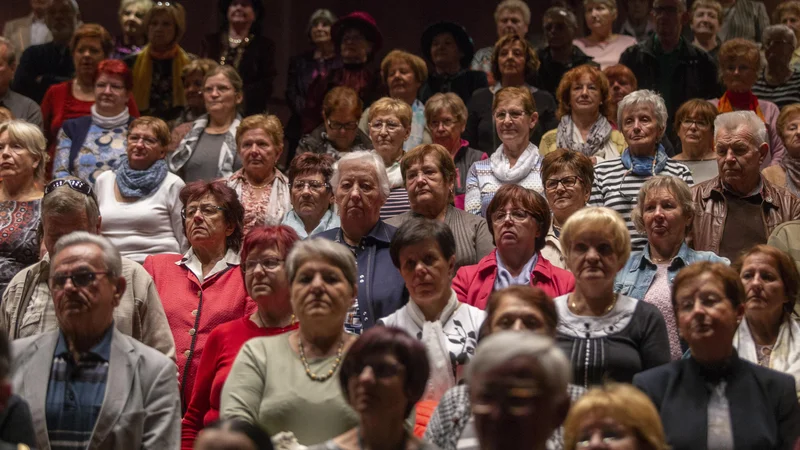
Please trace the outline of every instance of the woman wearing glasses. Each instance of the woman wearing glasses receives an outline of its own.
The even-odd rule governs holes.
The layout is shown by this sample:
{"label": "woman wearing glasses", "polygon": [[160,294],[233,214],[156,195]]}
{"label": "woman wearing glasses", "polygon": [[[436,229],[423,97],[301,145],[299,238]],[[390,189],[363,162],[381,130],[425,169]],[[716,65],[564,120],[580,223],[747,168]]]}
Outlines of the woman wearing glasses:
{"label": "woman wearing glasses", "polygon": [[334,201],[333,190],[331,186],[331,179],[333,172],[334,160],[332,156],[327,154],[304,153],[295,157],[291,162],[288,174],[292,207],[283,218],[282,224],[291,227],[303,239],[321,232],[340,226],[340,219],[333,207]]}
{"label": "woman wearing glasses", "polygon": [[569,293],[574,289],[575,279],[572,274],[551,264],[541,253],[551,221],[551,215],[547,202],[541,195],[517,185],[503,185],[489,204],[486,217],[489,232],[493,234],[497,248],[482,259],[475,265],[462,267],[458,271],[452,283],[453,288],[460,301],[484,310],[488,299],[493,291],[514,285],[531,285],[539,288],[552,297]]}
{"label": "woman wearing glasses", "polygon": [[165,253],[184,253],[188,248],[188,242],[184,233],[179,194],[185,184],[179,177],[169,172],[164,159],[170,139],[169,127],[161,119],[145,116],[132,121],[128,137],[126,155],[121,157],[118,167],[113,171],[104,172],[96,179],[95,190],[102,219],[101,232],[117,247],[121,255],[142,264],[147,256]]}
{"label": "woman wearing glasses", "polygon": [[762,175],[770,182],[778,186],[783,187],[796,196],[800,196],[800,104],[786,106],[781,112],[777,121],[777,128],[786,149],[786,153],[780,164],[768,167],[762,171]]}
{"label": "woman wearing glasses", "polygon": [[341,153],[372,149],[372,143],[367,135],[358,128],[358,122],[363,112],[363,104],[355,90],[348,87],[335,87],[325,95],[322,107],[323,124],[318,126],[310,133],[301,138],[298,147],[298,153],[307,152],[331,154],[337,161]]}
{"label": "woman wearing glasses", "polygon": [[228,186],[235,190],[245,210],[243,229],[245,233],[257,225],[276,225],[280,223],[290,206],[290,200],[288,180],[276,167],[276,163],[283,150],[283,129],[279,119],[273,115],[255,115],[243,119],[236,132],[236,144],[243,167],[227,179]]}
{"label": "woman wearing glasses", "polygon": [[713,124],[718,112],[715,106],[702,99],[691,99],[684,103],[676,112],[674,126],[681,143],[681,153],[672,158],[688,167],[692,173],[692,177],[695,183],[701,183],[717,176],[719,172],[716,153],[714,147],[714,135]]}
{"label": "woman wearing glasses", "polygon": [[172,253],[148,256],[142,265],[152,277],[163,305],[175,343],[182,402],[184,409],[190,399],[200,360],[209,334],[221,324],[239,319],[256,311],[256,304],[248,300],[240,264],[239,250],[241,246],[244,210],[235,192],[222,181],[208,182],[197,181],[186,185],[180,192],[184,230],[190,246],[189,250],[183,254]]}
{"label": "woman wearing glasses", "polygon": [[410,106],[401,100],[388,97],[384,97],[375,102],[370,108],[368,118],[370,137],[375,147],[375,151],[383,160],[389,180],[390,194],[382,208],[380,216],[382,221],[404,213],[411,209],[400,166],[400,160],[404,154],[403,145],[410,135],[412,118],[412,110]]}
{"label": "woman wearing glasses", "polygon": [[289,283],[284,261],[299,238],[293,230],[285,226],[254,228],[244,239],[241,254],[241,269],[248,296],[256,303],[258,309],[252,314],[219,326],[210,333],[198,369],[192,395],[182,422],[182,450],[191,450],[198,432],[219,419],[221,392],[237,354],[246,341],[256,337],[273,336],[297,329],[298,325],[293,314],[290,300]]}

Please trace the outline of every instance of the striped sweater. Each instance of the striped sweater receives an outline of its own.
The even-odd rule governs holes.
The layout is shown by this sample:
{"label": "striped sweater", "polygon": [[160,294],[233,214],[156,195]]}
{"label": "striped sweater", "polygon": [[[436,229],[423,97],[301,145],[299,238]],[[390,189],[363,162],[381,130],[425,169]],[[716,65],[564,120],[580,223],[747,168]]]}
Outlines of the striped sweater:
{"label": "striped sweater", "polygon": [[[465,210],[469,213],[484,217],[489,204],[497,191],[504,183],[499,180],[493,173],[491,159],[484,159],[474,163],[470,169],[466,181]],[[538,148],[536,148],[538,161],[535,162],[529,174],[516,183],[524,188],[535,191],[540,194],[544,195],[544,191],[541,176],[541,162],[542,158],[538,155]]]}
{"label": "striped sweater", "polygon": [[766,80],[763,73],[753,87],[752,92],[759,100],[763,100],[773,102],[781,109],[790,104],[800,103],[800,70],[795,69],[792,74],[786,82],[777,86],[769,85]]}

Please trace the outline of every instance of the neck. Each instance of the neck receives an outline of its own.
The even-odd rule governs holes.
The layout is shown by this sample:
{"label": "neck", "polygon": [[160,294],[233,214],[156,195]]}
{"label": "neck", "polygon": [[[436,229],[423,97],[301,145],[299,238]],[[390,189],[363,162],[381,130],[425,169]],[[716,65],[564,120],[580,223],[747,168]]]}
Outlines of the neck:
{"label": "neck", "polygon": [[251,28],[251,24],[243,23],[230,23],[229,28],[228,34],[230,38],[237,39],[242,39],[248,36]]}
{"label": "neck", "polygon": [[53,42],[62,46],[69,46],[70,42],[72,38],[72,34],[71,34],[67,36],[58,36],[54,35],[53,38]]}
{"label": "neck", "polygon": [[[691,348],[691,355],[693,359],[703,366],[710,367],[718,366],[724,364],[729,361],[733,354],[733,349],[732,345],[726,345],[725,348],[720,349],[714,348],[709,349],[701,348]],[[725,344],[730,344],[729,342]]]}
{"label": "neck", "polygon": [[323,357],[337,350],[339,344],[342,338],[342,331],[337,329],[335,332],[331,333],[319,327],[301,327],[299,333],[299,338],[302,342],[304,346],[305,354],[314,357]]}
{"label": "neck", "polygon": [[562,63],[566,63],[571,61],[572,57],[572,44],[570,40],[567,45],[556,47],[550,45],[549,47],[552,58],[556,61]]}
{"label": "neck", "polygon": [[775,319],[766,317],[747,317],[747,324],[756,344],[761,345],[774,345],[777,339],[780,329],[782,314]]}
{"label": "neck", "polygon": [[695,38],[693,44],[700,47],[706,51],[710,51],[717,47],[716,34],[695,34]]}
{"label": "neck", "polygon": [[304,226],[306,233],[310,235],[310,234],[319,224],[328,209],[326,209],[319,212],[315,212],[311,215],[301,216],[298,214]]}
{"label": "neck", "polygon": [[525,79],[524,74],[520,73],[514,74],[502,75],[501,85],[504,87],[519,87],[525,85]]}
{"label": "neck", "polygon": [[659,36],[659,41],[661,46],[664,51],[668,53],[676,49],[680,42],[680,35],[674,39],[670,38],[669,39],[665,39]]}
{"label": "neck", "polygon": [[263,187],[270,184],[275,178],[275,171],[274,166],[273,168],[260,172],[252,172],[244,171],[245,178],[249,184],[253,187]]}
{"label": "neck", "polygon": [[[288,291],[282,296],[285,298],[269,298],[270,308],[263,307],[260,303],[258,309],[253,315],[253,316],[258,318],[262,325],[267,328],[282,328],[291,325],[293,320],[293,316],[290,303],[288,297]],[[288,305],[288,308],[276,308],[276,305]]]}
{"label": "neck", "polygon": [[123,112],[127,106],[123,104],[121,108],[113,109],[109,109],[98,106],[96,108],[97,113],[101,116],[106,117],[113,117],[117,116]]}
{"label": "neck", "polygon": [[33,9],[32,12],[34,16],[37,20],[41,20],[45,19],[46,9]]}
{"label": "neck", "polygon": [[423,304],[417,304],[424,316],[426,321],[433,322],[437,320],[446,306],[451,296],[450,288],[444,292],[440,298],[430,302],[426,302]]}
{"label": "neck", "polygon": [[767,65],[765,72],[766,77],[769,79],[775,80],[779,82],[783,82],[791,76],[792,72],[790,65]]}
{"label": "neck", "polygon": [[633,147],[629,147],[632,156],[644,157],[649,156],[654,157],[657,152],[657,146],[653,147],[649,147],[643,148],[639,147],[635,148]]}
{"label": "neck", "polygon": [[87,352],[103,339],[104,335],[111,323],[109,323],[106,327],[99,331],[93,330],[92,334],[74,333],[69,333],[63,330],[61,331],[64,335],[67,346],[70,352],[77,361],[78,359],[78,354]]}
{"label": "neck", "polygon": [[613,304],[617,296],[613,289],[613,279],[612,283],[608,284],[607,288],[601,289],[586,289],[582,288],[581,284],[576,284],[575,289],[568,299],[569,303],[574,303],[579,310],[573,312],[584,312],[594,316],[601,316],[607,313],[608,308]]}
{"label": "neck", "polygon": [[553,215],[552,217],[554,226],[561,227],[565,224],[567,220],[573,213],[579,209],[580,209],[585,205],[575,205],[574,207],[567,209],[563,209],[553,210]]}
{"label": "neck", "polygon": [[410,93],[403,97],[397,97],[397,98],[410,106],[413,104],[416,99],[416,93]]}
{"label": "neck", "polygon": [[446,63],[435,66],[436,71],[438,74],[449,75],[457,73],[460,69],[460,61],[456,61],[452,63]]}
{"label": "neck", "polygon": [[132,35],[124,34],[123,37],[123,45],[128,46],[134,45],[140,47],[146,45],[146,38],[143,34]]}
{"label": "neck", "polygon": [[41,197],[40,191],[37,187],[35,177],[25,176],[5,176],[0,183],[0,193],[5,201],[18,201],[34,197]]}
{"label": "neck", "polygon": [[510,166],[513,167],[516,163],[519,158],[526,149],[529,144],[527,139],[520,144],[512,143],[510,146],[503,143],[503,150],[510,163]]}
{"label": "neck", "polygon": [[369,231],[377,224],[373,223],[369,226],[365,226],[361,220],[351,221],[354,223],[349,223],[345,227],[345,220],[347,219],[342,218],[342,234],[344,239],[349,245],[354,246],[359,245],[362,238],[368,234]]}
{"label": "neck", "polygon": [[726,184],[727,187],[735,193],[743,196],[748,195],[755,190],[758,186],[760,179],[760,175],[755,181],[747,183],[743,183],[739,185],[735,186],[731,184]]}
{"label": "neck", "polygon": [[219,245],[215,245],[210,247],[200,246],[192,246],[193,251],[198,260],[200,261],[203,267],[203,274],[207,273],[216,263],[223,259],[226,253],[225,241],[224,241]]}
{"label": "neck", "polygon": [[228,114],[209,114],[209,121],[207,127],[216,129],[221,130],[225,130],[229,129],[236,116],[235,112]]}
{"label": "neck", "polygon": [[428,219],[434,220],[443,221],[446,215],[448,205],[435,204],[426,202],[422,204],[418,204],[412,207],[415,213],[419,214]]}
{"label": "neck", "polygon": [[591,128],[598,119],[599,113],[594,113],[582,112],[578,113],[572,114],[572,120],[582,134],[586,134]]}
{"label": "neck", "polygon": [[387,169],[400,159],[404,152],[402,146],[389,153],[380,153],[380,154]]}
{"label": "neck", "polygon": [[511,275],[515,277],[520,275],[524,267],[536,253],[535,248],[530,251],[520,251],[516,248],[508,249],[501,254],[499,249],[497,255]]}
{"label": "neck", "polygon": [[76,75],[74,83],[77,89],[84,93],[93,93],[94,90],[93,81],[90,77],[80,75]]}
{"label": "neck", "polygon": [[602,30],[593,30],[590,36],[597,42],[604,42],[609,40],[613,35],[611,26],[607,28]]}
{"label": "neck", "polygon": [[652,260],[657,263],[660,262],[668,262],[678,254],[683,243],[683,239],[676,242],[664,242],[657,240],[651,240],[649,244],[650,255]]}
{"label": "neck", "polygon": [[403,425],[403,417],[392,417],[384,411],[380,411],[380,413],[372,414],[361,414],[358,432],[364,444],[363,448],[371,450],[398,450],[406,439],[406,432]]}
{"label": "neck", "polygon": [[158,45],[150,43],[152,51],[156,52],[157,53],[161,53],[166,52],[172,49],[175,44],[176,43],[169,43],[165,45]]}
{"label": "neck", "polygon": [[326,59],[334,55],[335,49],[332,41],[328,40],[321,43],[316,43],[315,58],[322,58]]}
{"label": "neck", "polygon": [[[684,160],[698,160],[713,159],[716,157],[713,148],[705,145],[692,143],[690,144],[687,143],[682,146],[682,152],[673,159]],[[680,159],[676,157],[681,155]]]}

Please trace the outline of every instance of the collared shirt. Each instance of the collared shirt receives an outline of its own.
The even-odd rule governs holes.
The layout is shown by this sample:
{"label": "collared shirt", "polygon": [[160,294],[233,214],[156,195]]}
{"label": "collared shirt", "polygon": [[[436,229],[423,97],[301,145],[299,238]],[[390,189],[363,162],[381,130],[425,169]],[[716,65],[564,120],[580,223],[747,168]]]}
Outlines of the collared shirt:
{"label": "collared shirt", "polygon": [[17,323],[11,325],[18,327],[20,332],[16,333],[16,338],[20,338],[32,336],[56,329],[58,328],[52,297],[48,283],[49,281],[49,269],[50,261],[49,254],[46,253],[38,264],[39,276],[38,283],[32,288],[33,292],[25,310],[20,316]]}
{"label": "collared shirt", "polygon": [[202,264],[195,254],[191,247],[182,258],[174,263],[177,265],[183,265],[188,269],[196,276],[198,281],[202,284],[205,278],[210,278],[231,266],[236,266],[240,264],[240,258],[238,252],[229,248],[223,258],[218,261],[205,277],[203,275],[203,271]]}
{"label": "collared shirt", "polygon": [[49,441],[52,450],[86,449],[89,443],[104,400],[114,326],[113,323],[106,331],[103,338],[87,352],[80,354],[77,362],[72,356],[63,333],[59,333],[52,363],[46,399],[46,418]]}
{"label": "collared shirt", "polygon": [[302,220],[297,214],[293,208],[286,213],[281,225],[285,225],[295,230],[300,238],[303,239],[313,236],[323,231],[326,231],[340,226],[340,219],[338,215],[334,213],[332,208],[329,208],[322,217],[320,221],[310,234],[306,232],[305,225]]}
{"label": "collared shirt", "polygon": [[738,193],[733,190],[720,178],[721,183],[723,188],[723,193],[729,193],[738,197],[745,198],[751,197],[761,193],[763,186],[763,179],[759,177],[759,181],[756,187],[746,195],[742,195]]}
{"label": "collared shirt", "polygon": [[38,104],[32,100],[18,93],[8,89],[4,95],[0,96],[0,106],[7,108],[15,117],[26,121],[37,126],[42,130],[43,124],[43,120],[41,110]]}
{"label": "collared shirt", "polygon": [[497,269],[497,273],[494,285],[494,290],[498,290],[515,285],[529,285],[530,283],[531,272],[535,266],[538,259],[538,251],[525,265],[516,277],[511,274],[502,261],[499,252],[496,259]]}

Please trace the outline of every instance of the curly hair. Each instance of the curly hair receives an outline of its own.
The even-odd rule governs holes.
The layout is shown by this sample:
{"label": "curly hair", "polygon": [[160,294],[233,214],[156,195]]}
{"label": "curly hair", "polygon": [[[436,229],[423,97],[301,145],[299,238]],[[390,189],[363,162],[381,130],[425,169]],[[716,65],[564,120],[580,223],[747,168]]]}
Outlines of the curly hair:
{"label": "curly hair", "polygon": [[495,80],[501,80],[502,76],[499,65],[499,56],[504,47],[511,45],[517,42],[521,44],[525,58],[525,65],[524,74],[527,80],[527,78],[536,74],[540,66],[540,62],[534,48],[526,39],[515,34],[511,34],[500,38],[495,44],[491,58],[491,73]]}
{"label": "curly hair", "polygon": [[600,91],[600,97],[599,114],[613,122],[611,103],[610,90],[608,79],[602,71],[596,67],[586,64],[577,67],[568,71],[561,79],[556,92],[556,98],[559,104],[558,106],[557,115],[560,118],[571,113],[571,95],[572,85],[580,80],[583,76],[588,75],[590,79]]}

